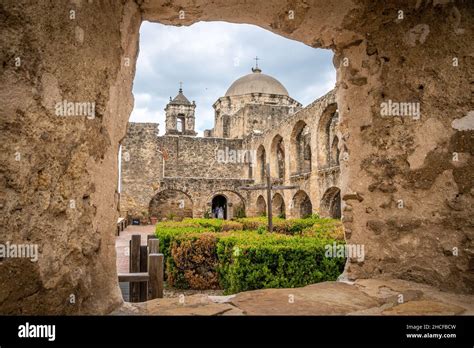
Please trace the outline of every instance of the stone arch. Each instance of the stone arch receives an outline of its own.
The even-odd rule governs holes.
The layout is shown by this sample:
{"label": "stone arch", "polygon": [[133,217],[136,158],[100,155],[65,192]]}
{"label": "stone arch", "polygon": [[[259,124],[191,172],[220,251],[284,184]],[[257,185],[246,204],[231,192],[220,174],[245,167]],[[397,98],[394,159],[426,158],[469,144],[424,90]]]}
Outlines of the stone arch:
{"label": "stone arch", "polygon": [[257,149],[257,155],[256,172],[255,179],[259,182],[264,182],[265,180],[265,175],[266,157],[266,153],[265,149],[263,145],[260,145]]}
{"label": "stone arch", "polygon": [[184,191],[172,189],[166,189],[159,192],[150,200],[148,212],[150,217],[155,217],[159,220],[168,219],[181,219],[187,217],[193,217],[193,202],[190,196],[186,193]]}
{"label": "stone arch", "polygon": [[[226,219],[228,218],[228,212],[227,214],[228,206],[228,201],[226,196],[221,194],[217,194],[212,198],[211,205],[211,217],[215,218],[219,218]],[[222,208],[222,211],[218,211],[221,210]]]}
{"label": "stone arch", "polygon": [[291,159],[290,163],[292,163],[291,170],[291,174],[294,175],[311,172],[312,163],[311,138],[311,132],[309,127],[305,121],[301,120],[295,124],[293,128],[290,139],[291,151]]}
{"label": "stone arch", "polygon": [[272,201],[272,212],[274,216],[285,217],[286,217],[285,210],[286,212],[285,205],[285,204],[283,196],[279,193],[275,193],[273,196]]}
{"label": "stone arch", "polygon": [[331,148],[330,164],[333,165],[338,166],[339,164],[339,156],[340,152],[339,147],[339,138],[336,136],[334,136],[332,141]]}
{"label": "stone arch", "polygon": [[227,190],[219,190],[214,192],[209,196],[207,201],[209,216],[212,216],[213,211],[212,210],[212,202],[214,198],[219,195],[225,197],[227,203],[226,206],[226,219],[231,219],[237,217],[242,217],[246,215],[246,202],[244,197],[239,193],[233,190]]}
{"label": "stone arch", "polygon": [[320,212],[322,216],[335,218],[336,219],[341,219],[341,200],[340,189],[337,187],[329,187],[325,192],[321,200],[320,208]]}
{"label": "stone arch", "polygon": [[317,141],[318,145],[318,168],[322,169],[337,165],[336,164],[331,156],[332,152],[332,148],[331,145],[336,135],[336,126],[338,122],[337,104],[333,103],[327,106],[327,107],[321,116],[318,123]]}
{"label": "stone arch", "polygon": [[265,199],[262,195],[259,195],[256,202],[256,210],[257,216],[261,216],[266,215],[267,209],[267,207]]}
{"label": "stone arch", "polygon": [[277,134],[274,137],[271,144],[270,153],[270,158],[271,172],[272,176],[282,180],[283,181],[285,177],[285,151],[283,139],[281,135]]}
{"label": "stone arch", "polygon": [[[396,35],[393,26],[384,26],[387,8],[364,2],[314,2],[302,8],[302,18],[313,19],[289,22],[284,14],[288,9],[287,2],[279,1],[270,6],[263,2],[230,1],[223,7],[217,2],[196,2],[184,0],[178,5],[167,6],[158,1],[136,2],[114,2],[114,6],[104,6],[99,2],[88,2],[88,16],[84,16],[82,23],[87,30],[89,48],[72,53],[59,52],[51,37],[61,37],[64,25],[49,26],[49,35],[44,35],[43,13],[60,16],[68,7],[66,2],[52,8],[45,2],[30,3],[29,11],[17,11],[17,1],[10,0],[3,3],[4,11],[14,16],[16,22],[29,24],[13,29],[26,33],[31,58],[36,61],[55,62],[55,66],[28,65],[29,69],[24,72],[11,63],[5,66],[5,77],[27,72],[31,78],[6,78],[0,95],[5,102],[4,115],[23,113],[29,117],[16,117],[16,129],[21,129],[41,119],[43,129],[49,129],[39,137],[37,132],[6,132],[4,143],[21,145],[21,154],[31,156],[31,166],[23,166],[20,176],[9,151],[3,151],[2,165],[8,181],[17,179],[20,186],[28,178],[38,174],[38,163],[44,162],[43,153],[50,153],[47,168],[57,168],[69,163],[79,170],[73,176],[69,173],[61,178],[63,185],[47,185],[46,193],[56,196],[63,187],[71,187],[68,198],[91,197],[76,208],[83,219],[58,220],[56,209],[40,210],[43,201],[38,200],[22,211],[5,211],[4,240],[21,236],[20,229],[31,231],[30,239],[46,242],[53,237],[61,237],[80,228],[82,232],[74,242],[94,246],[87,254],[77,255],[68,267],[62,267],[57,273],[58,282],[47,289],[36,286],[38,281],[46,281],[54,263],[60,262],[66,246],[62,243],[51,243],[50,261],[36,264],[5,265],[4,276],[16,266],[21,281],[2,278],[7,296],[0,306],[3,313],[62,314],[69,313],[90,314],[109,313],[123,303],[118,289],[113,248],[99,247],[108,241],[118,216],[116,204],[116,180],[103,179],[109,175],[114,176],[117,169],[116,156],[120,139],[124,136],[133,103],[132,84],[138,47],[139,25],[145,20],[177,25],[188,25],[201,20],[217,20],[253,24],[315,47],[331,48],[339,54],[334,59],[341,87],[338,97],[347,132],[351,137],[349,143],[344,139],[341,149],[358,153],[347,162],[341,188],[345,199],[359,208],[362,195],[366,206],[379,206],[386,197],[366,188],[370,182],[367,169],[362,164],[368,159],[382,163],[388,158],[399,155],[393,147],[379,146],[375,153],[373,146],[363,146],[375,141],[390,121],[378,123],[380,114],[372,107],[390,96],[400,95],[400,88],[415,91],[424,86],[418,82],[430,79],[433,68],[450,94],[435,88],[424,88],[423,100],[438,100],[440,105],[426,103],[424,113],[429,115],[442,108],[453,109],[443,120],[447,134],[430,133],[430,141],[441,146],[449,136],[454,142],[460,134],[447,128],[451,121],[465,116],[470,100],[464,91],[469,79],[469,64],[459,64],[457,78],[451,78],[449,63],[445,64],[447,54],[457,48],[468,52],[472,39],[460,27],[456,40],[451,40],[453,22],[445,20],[454,9],[472,19],[471,3],[460,1],[453,5],[420,6],[414,9],[419,23],[424,23],[421,36],[417,27],[403,29],[407,35]],[[397,238],[390,244],[383,238],[374,239],[365,229],[368,217],[356,214],[352,220],[344,222],[346,228],[360,231],[352,235],[352,243],[366,243],[368,247],[392,258],[397,264],[374,257],[358,266],[346,268],[351,278],[385,276],[413,279],[413,263],[428,262],[437,257],[442,243],[437,237],[437,221],[427,220],[416,232],[435,246],[407,260]],[[102,100],[96,111],[99,117],[85,127],[71,127],[70,122],[57,122],[40,103],[47,102],[63,91],[74,91],[75,100]],[[432,202],[432,209],[442,210],[446,219],[459,219],[461,226],[445,226],[440,233],[459,236],[459,229],[468,228],[462,221],[468,219],[471,210],[455,211],[446,209],[444,180],[434,180],[443,174],[435,173],[428,183],[434,186],[430,191],[413,185],[412,175],[399,177],[399,195],[409,194],[415,201],[422,198]],[[415,276],[422,282],[456,291],[472,293],[473,274],[455,268],[456,264],[470,263],[469,255],[442,259],[443,267],[454,271],[442,278],[434,267],[424,267],[417,270]],[[56,301],[73,292],[84,300],[80,306],[71,306],[64,301]],[[405,126],[408,134],[413,135],[423,131],[424,122],[411,122]],[[7,201],[21,201],[27,193],[17,189],[7,191]],[[427,69],[419,69],[417,64],[402,64],[407,61],[416,61],[423,54],[430,57]],[[419,219],[415,212],[404,209],[396,219]],[[33,226],[39,218],[50,221],[47,233]],[[100,64],[79,64],[94,58],[94,52],[102,48]],[[41,79],[44,91],[40,97],[32,83]],[[428,44],[423,45],[428,27],[436,29],[436,35],[430,35]],[[83,278],[70,277],[76,270],[89,275],[85,284]],[[399,141],[398,134],[390,133],[384,140],[389,143]],[[371,123],[371,133],[364,136],[360,125]],[[423,139],[415,139],[413,144],[406,143],[410,149],[423,145]],[[12,42],[11,52],[16,52],[24,42]],[[426,158],[425,167],[436,166],[436,159]],[[380,214],[379,218],[383,224],[394,216]],[[180,8],[186,9],[186,17],[182,20],[177,14]],[[44,141],[43,136],[61,138],[58,142]],[[412,47],[408,50],[399,50],[405,40]],[[13,89],[18,90],[18,98],[7,98]],[[340,57],[348,58],[350,69],[345,68]],[[400,78],[401,67],[405,71],[399,83],[388,83]],[[466,187],[465,179],[457,178],[458,184]],[[380,60],[391,63],[380,68]],[[73,79],[68,76],[84,76],[84,79]],[[72,145],[75,150],[72,157],[69,150]],[[69,40],[65,44],[72,47],[73,42]],[[468,248],[467,241],[459,247]],[[454,111],[453,105],[463,105]],[[370,35],[370,43],[363,39]],[[122,64],[130,56],[129,64]],[[370,93],[382,89],[384,93]],[[467,163],[463,170],[471,170]],[[358,192],[349,193],[356,186]],[[2,121],[11,123],[7,116]],[[36,112],[27,112],[33,106]],[[2,23],[7,28],[12,23]],[[354,76],[355,71],[364,72]],[[374,20],[364,21],[369,16]]]}
{"label": "stone arch", "polygon": [[310,216],[312,213],[312,205],[311,200],[308,194],[303,190],[300,190],[296,192],[296,193],[293,197],[293,201],[292,199],[293,205],[293,216],[295,217],[302,218]]}

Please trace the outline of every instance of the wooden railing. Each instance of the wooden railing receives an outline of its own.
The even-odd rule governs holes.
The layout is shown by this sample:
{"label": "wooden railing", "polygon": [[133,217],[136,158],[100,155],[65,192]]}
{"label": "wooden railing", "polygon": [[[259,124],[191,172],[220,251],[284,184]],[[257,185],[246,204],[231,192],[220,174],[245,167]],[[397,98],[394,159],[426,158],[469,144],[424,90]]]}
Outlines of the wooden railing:
{"label": "wooden railing", "polygon": [[122,217],[119,217],[117,221],[117,236],[119,236],[121,231],[122,231],[127,227],[128,223],[127,219]]}
{"label": "wooden railing", "polygon": [[132,235],[130,242],[129,269],[129,273],[118,273],[118,282],[129,282],[129,286],[130,302],[140,302],[163,297],[164,267],[164,258],[163,254],[159,253],[159,240],[153,235],[147,235],[147,246],[141,246],[141,235]]}

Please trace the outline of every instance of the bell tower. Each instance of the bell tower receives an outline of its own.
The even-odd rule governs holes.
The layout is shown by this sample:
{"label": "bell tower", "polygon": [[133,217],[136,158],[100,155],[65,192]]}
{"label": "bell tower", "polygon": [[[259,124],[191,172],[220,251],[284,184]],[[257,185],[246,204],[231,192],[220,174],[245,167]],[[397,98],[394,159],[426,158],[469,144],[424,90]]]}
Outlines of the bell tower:
{"label": "bell tower", "polygon": [[172,100],[170,96],[170,102],[165,106],[166,124],[166,130],[165,135],[181,135],[196,136],[195,127],[195,111],[196,105],[194,101],[192,103],[184,96],[182,88],[182,83],[180,83],[180,88],[177,96]]}

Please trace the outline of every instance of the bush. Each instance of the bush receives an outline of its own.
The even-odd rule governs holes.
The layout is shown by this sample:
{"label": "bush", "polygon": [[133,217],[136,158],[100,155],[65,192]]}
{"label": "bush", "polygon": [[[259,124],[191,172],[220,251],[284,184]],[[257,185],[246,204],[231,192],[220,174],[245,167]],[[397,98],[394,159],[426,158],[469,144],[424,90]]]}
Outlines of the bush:
{"label": "bush", "polygon": [[218,266],[218,261],[216,251],[216,233],[203,233],[201,234],[181,235],[175,239],[172,243],[170,252],[171,256],[167,261],[167,279],[169,285],[184,289],[219,289],[219,282],[216,270]]}
{"label": "bush", "polygon": [[338,220],[315,217],[308,219],[274,219],[274,231],[280,233],[266,233],[266,218],[247,218],[230,221],[215,219],[185,219],[180,222],[161,222],[157,224],[156,234],[160,241],[160,249],[165,257],[166,274],[169,284],[178,288],[207,289],[222,288],[227,294],[248,290],[273,287],[296,287],[327,280],[335,280],[342,271],[345,263],[345,258],[325,258],[325,245],[344,244],[343,225]]}
{"label": "bush", "polygon": [[343,225],[341,221],[329,218],[324,219],[320,219],[314,224],[310,227],[303,230],[302,235],[314,237],[322,239],[332,239],[341,241],[345,240],[344,230]]}
{"label": "bush", "polygon": [[221,229],[221,231],[226,232],[224,231],[239,230],[243,230],[243,224],[237,221],[226,221],[222,224]]}
{"label": "bush", "polygon": [[298,287],[318,282],[337,279],[344,267],[345,258],[325,258],[327,240],[320,240],[310,237],[296,237],[273,234],[255,235],[255,232],[246,232],[245,234],[229,236],[222,235],[218,241],[219,275],[220,283],[226,294],[263,288]]}
{"label": "bush", "polygon": [[207,228],[216,232],[220,232],[223,224],[226,220],[220,219],[193,218],[187,218],[182,221],[185,223],[194,223],[202,227]]}

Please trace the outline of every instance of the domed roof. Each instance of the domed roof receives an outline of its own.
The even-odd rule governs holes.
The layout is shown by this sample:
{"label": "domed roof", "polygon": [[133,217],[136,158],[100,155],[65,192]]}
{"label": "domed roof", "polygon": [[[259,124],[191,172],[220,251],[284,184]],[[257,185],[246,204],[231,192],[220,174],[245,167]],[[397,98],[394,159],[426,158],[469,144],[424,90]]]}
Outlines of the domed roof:
{"label": "domed roof", "polygon": [[262,74],[260,68],[252,68],[252,73],[246,75],[234,81],[227,91],[225,96],[234,96],[247,94],[254,93],[261,93],[281,95],[289,96],[288,92],[284,86],[280,82],[274,78],[266,74]]}

